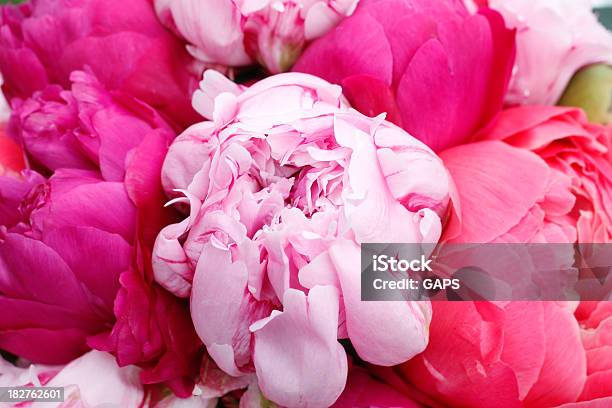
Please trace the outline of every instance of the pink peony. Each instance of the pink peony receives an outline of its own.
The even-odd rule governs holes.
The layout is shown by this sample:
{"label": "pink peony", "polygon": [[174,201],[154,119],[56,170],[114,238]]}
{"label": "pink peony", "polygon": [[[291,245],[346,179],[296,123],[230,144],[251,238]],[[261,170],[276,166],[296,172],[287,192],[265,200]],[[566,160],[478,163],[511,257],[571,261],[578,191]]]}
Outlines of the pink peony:
{"label": "pink peony", "polygon": [[601,62],[612,63],[612,34],[600,24],[591,9],[591,1],[587,0],[489,0],[487,5],[502,14],[507,24],[517,30],[517,48],[516,61],[506,100],[510,104],[538,104],[553,105],[558,101],[573,75],[581,68],[590,64]]}
{"label": "pink peony", "polygon": [[588,401],[592,404],[598,403],[602,406],[610,405],[612,401],[612,302],[582,302],[576,311],[576,315],[581,325],[582,342],[586,351],[587,365],[587,380],[578,401]]}
{"label": "pink peony", "polygon": [[307,74],[283,74],[270,77],[243,90],[213,71],[206,71],[202,89],[194,97],[195,106],[209,121],[193,125],[174,141],[164,163],[162,178],[167,191],[190,214],[183,222],[165,227],[157,238],[153,262],[157,281],[179,296],[190,296],[192,317],[198,333],[213,360],[227,373],[238,377],[254,372],[265,397],[284,406],[324,406],[335,402],[344,387],[347,374],[347,356],[337,339],[348,338],[361,358],[374,364],[393,365],[411,358],[426,347],[430,304],[415,302],[360,302],[360,242],[437,242],[449,199],[449,178],[440,160],[430,149],[380,117],[370,119],[346,107],[338,87]]}
{"label": "pink peony", "polygon": [[308,42],[326,33],[345,17],[353,13],[358,0],[322,0],[316,1],[294,0],[271,1],[239,0],[155,0],[155,7],[161,20],[189,43],[187,49],[196,58],[209,67],[241,67],[257,62],[273,73],[285,71],[291,67]]}
{"label": "pink peony", "polygon": [[120,366],[135,364],[144,368],[139,377],[144,384],[164,383],[177,395],[184,398],[192,393],[202,351],[185,303],[173,296],[153,282],[153,273],[151,267],[151,252],[156,235],[162,227],[176,220],[173,213],[162,210],[163,194],[159,178],[162,162],[167,150],[168,140],[152,131],[131,154],[127,166],[124,186],[136,209],[134,220],[136,227],[132,261],[128,269],[119,276],[120,288],[114,302],[115,325],[108,332],[89,338],[87,343],[93,348],[111,352],[115,355]]}
{"label": "pink peony", "polygon": [[[42,366],[34,364],[26,368],[18,368],[0,359],[0,386],[6,387],[27,386],[64,387],[64,402],[56,403],[56,408],[90,408],[102,406],[123,407],[137,407],[144,403],[145,393],[138,379],[139,369],[135,367],[119,368],[110,354],[96,351],[92,351],[72,361],[64,366]],[[13,406],[24,407],[37,406],[38,403],[18,403]]]}
{"label": "pink peony", "polygon": [[533,106],[509,109],[503,112],[494,126],[479,137],[502,140],[514,146],[535,152],[556,172],[562,173],[571,183],[571,192],[576,198],[575,204],[564,221],[576,226],[578,241],[586,243],[599,242],[612,242],[612,128],[588,123],[585,114],[577,109],[554,107]]}
{"label": "pink peony", "polygon": [[440,155],[453,179],[457,190],[456,201],[458,209],[450,221],[445,231],[445,239],[451,242],[476,243],[496,242],[501,243],[573,243],[576,239],[576,225],[569,215],[577,200],[571,191],[571,178],[548,165],[544,160],[528,150],[516,148],[499,141],[484,141],[459,146],[443,151]]}
{"label": "pink peony", "polygon": [[149,133],[157,132],[159,136],[168,140],[174,136],[170,128],[154,109],[136,99],[121,93],[111,93],[104,88],[92,73],[76,71],[71,74],[71,91],[65,90],[56,85],[50,85],[25,100],[13,99],[14,112],[11,121],[12,135],[24,146],[33,162],[47,170],[54,171],[60,168],[72,168],[94,170],[99,169],[104,179],[111,181],[123,181],[128,156]]}
{"label": "pink peony", "polygon": [[50,84],[57,84],[65,88],[70,86],[69,78],[72,71],[89,67],[107,88],[121,91],[134,96],[154,107],[181,126],[189,123],[195,118],[188,99],[197,82],[192,60],[184,50],[180,42],[164,29],[157,19],[150,0],[133,0],[119,7],[113,0],[33,0],[28,3],[17,6],[3,6],[0,12],[0,66],[4,79],[3,89],[9,100],[15,97],[26,98]]}
{"label": "pink peony", "polygon": [[[573,403],[580,399],[587,377],[587,359],[580,337],[580,330],[570,304],[546,302],[434,302],[429,345],[423,353],[392,371],[381,371],[388,381],[410,397],[428,405],[486,407],[490,406],[525,407],[555,406]],[[515,243],[573,243],[576,239],[576,221],[572,216],[577,200],[571,177],[524,145],[520,148],[495,140],[467,144],[443,151],[440,155],[456,185],[455,210],[446,228],[444,239],[451,242],[484,243],[492,242]],[[515,141],[531,140],[526,136],[537,134],[527,126],[523,138],[517,137]],[[502,118],[494,129],[501,134],[504,127]],[[551,135],[550,127],[538,134]],[[526,268],[520,272],[525,277],[528,272]]]}
{"label": "pink peony", "polygon": [[[1,291],[11,311],[0,324],[2,347],[36,362],[64,363],[92,347],[113,353],[121,366],[135,364],[142,367],[141,381],[146,384],[164,383],[180,396],[191,396],[202,350],[185,304],[152,281],[151,254],[154,240],[162,226],[176,221],[173,211],[163,210],[164,197],[159,177],[162,162],[173,134],[155,110],[142,102],[119,92],[108,93],[91,74],[74,71],[72,91],[60,91],[55,85],[18,104],[10,129],[24,145],[31,161],[52,174],[48,186],[41,186],[27,195],[33,185],[42,183],[41,176],[25,170],[20,177],[0,177],[0,230],[9,229],[2,237],[1,272],[8,276]],[[29,283],[33,279],[52,292],[48,301],[39,305],[16,300],[40,297],[38,286]],[[52,297],[63,292],[62,285],[84,286],[83,295],[63,299]],[[9,316],[32,315],[26,324]],[[68,282],[57,279],[66,275]],[[32,264],[24,266],[22,258]]]}
{"label": "pink peony", "polygon": [[403,384],[388,372],[389,380],[408,394],[430,406],[510,407],[549,407],[576,401],[582,391],[586,376],[586,357],[580,341],[579,327],[570,310],[553,302],[512,302],[496,304],[485,302],[433,302],[433,318],[430,328],[430,343],[423,353],[395,369],[395,375],[407,382]]}
{"label": "pink peony", "polygon": [[[46,364],[58,364],[65,363],[88,350],[86,340],[88,336],[107,330],[113,323],[112,307],[119,284],[119,274],[128,267],[130,260],[130,243],[133,238],[135,210],[121,183],[100,180],[95,173],[81,170],[63,170],[57,172],[48,182],[36,185],[19,205],[21,220],[13,220],[15,225],[5,224],[0,233],[0,301],[3,312],[0,316],[0,348],[33,361]],[[0,185],[0,193],[11,183],[3,179]],[[23,190],[8,188],[8,192],[24,195]],[[27,179],[22,183],[29,184]]]}
{"label": "pink peony", "polygon": [[486,10],[471,16],[461,2],[452,0],[433,2],[426,0],[364,0],[360,5],[354,15],[311,45],[295,65],[294,70],[313,74],[340,85],[353,106],[363,113],[372,116],[385,112],[389,120],[399,125],[436,151],[468,141],[477,130],[486,126],[501,109],[514,57],[514,32],[505,28],[503,20],[497,12]]}

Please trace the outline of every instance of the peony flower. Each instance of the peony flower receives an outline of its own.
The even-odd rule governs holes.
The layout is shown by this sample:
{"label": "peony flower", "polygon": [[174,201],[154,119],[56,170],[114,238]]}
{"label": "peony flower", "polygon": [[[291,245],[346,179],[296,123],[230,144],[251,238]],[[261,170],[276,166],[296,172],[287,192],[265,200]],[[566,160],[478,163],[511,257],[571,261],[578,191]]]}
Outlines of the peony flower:
{"label": "peony flower", "polygon": [[[191,396],[202,350],[184,302],[172,296],[152,281],[151,253],[154,240],[162,226],[177,221],[172,211],[163,210],[164,197],[159,178],[162,162],[173,134],[154,109],[140,101],[117,92],[109,93],[89,73],[73,72],[73,91],[60,91],[53,85],[19,105],[13,119],[12,130],[22,142],[31,160],[44,170],[53,172],[48,186],[42,185],[27,195],[33,184],[42,184],[41,175],[25,170],[20,177],[0,177],[0,216],[7,232],[2,238],[4,249],[0,259],[11,279],[6,279],[1,290],[12,310],[0,325],[1,339],[7,343],[6,349],[36,362],[64,363],[92,348],[112,352],[121,366],[132,364],[141,366],[140,379],[145,384],[165,384],[182,397]],[[21,302],[16,299],[37,299],[39,288],[29,283],[40,275],[45,278],[39,284],[54,293],[46,303]],[[63,293],[62,285],[85,287],[84,294],[63,300],[55,297]],[[32,315],[26,324],[9,316]],[[22,257],[33,265],[24,267]],[[44,255],[43,262],[34,260]],[[31,255],[34,249],[39,255]]]}
{"label": "peony flower", "polygon": [[612,403],[612,302],[581,302],[576,311],[576,317],[580,323],[582,342],[586,351],[587,365],[587,376],[584,388],[578,400],[603,405]]}
{"label": "peony flower", "polygon": [[[19,205],[21,220],[13,226],[5,224],[0,240],[0,302],[4,311],[0,317],[0,348],[37,363],[50,364],[64,364],[88,350],[86,343],[87,336],[107,330],[113,323],[112,307],[119,284],[119,274],[128,268],[130,260],[130,245],[134,232],[135,210],[121,183],[100,180],[95,173],[82,170],[63,170],[58,172],[46,183],[38,184]],[[9,182],[2,178],[0,193],[9,184],[7,191],[23,195],[23,189],[11,189]]]}
{"label": "peony flower", "polygon": [[116,355],[118,366],[139,365],[145,368],[140,375],[140,381],[144,384],[152,384],[165,383],[178,397],[185,398],[191,396],[201,356],[201,344],[194,332],[188,310],[183,303],[152,283],[148,277],[134,268],[130,268],[119,276],[121,285],[115,301],[114,310],[116,321],[110,330],[97,336],[88,338],[88,345],[94,349],[108,351]]}
{"label": "peony flower", "polygon": [[228,374],[239,376],[255,374],[264,397],[284,406],[325,406],[335,402],[344,387],[347,374],[347,357],[338,339],[348,338],[361,358],[377,365],[393,365],[411,358],[426,347],[430,305],[425,302],[360,302],[360,242],[437,242],[449,199],[449,178],[440,160],[430,149],[400,129],[380,118],[368,118],[348,108],[341,97],[340,88],[310,75],[293,73],[272,76],[244,90],[212,71],[206,71],[202,89],[194,97],[194,106],[209,120],[192,126],[174,141],[163,164],[162,179],[167,192],[190,214],[183,222],[165,227],[156,240],[153,262],[156,280],[176,295],[189,297],[193,322],[212,359]]}
{"label": "peony flower", "polygon": [[155,0],[155,7],[162,22],[189,43],[187,50],[197,59],[210,67],[242,67],[256,62],[264,66],[269,72],[276,73],[289,70],[307,43],[324,34],[346,17],[353,13],[358,0],[342,0],[336,1],[324,0],[314,1],[296,0],[268,1],[258,2],[254,1],[176,0]]}
{"label": "peony flower", "polygon": [[[0,386],[7,387],[26,386],[64,387],[64,401],[54,405],[60,408],[68,407],[89,408],[102,406],[125,407],[137,407],[144,403],[145,393],[138,379],[139,368],[129,367],[119,368],[110,354],[96,351],[91,351],[63,366],[44,366],[33,364],[27,368],[18,368],[0,359]],[[37,406],[37,403],[27,402],[13,405],[21,407]]]}
{"label": "peony flower", "polygon": [[576,226],[578,241],[584,243],[601,242],[612,242],[612,128],[588,123],[583,112],[577,109],[554,107],[538,107],[534,106],[509,109],[503,112],[494,126],[479,137],[502,140],[514,146],[532,151],[545,160],[549,167],[571,181],[571,193],[577,198],[571,210],[564,218],[572,225]]}
{"label": "peony flower", "polygon": [[196,84],[192,60],[181,45],[159,22],[149,0],[134,0],[118,9],[112,0],[33,0],[28,3],[17,6],[3,6],[0,12],[0,66],[4,79],[3,89],[10,102],[14,97],[26,98],[53,83],[68,89],[72,71],[89,67],[105,87],[134,96],[154,107],[181,126],[191,122],[195,116],[188,100]]}
{"label": "peony flower", "polygon": [[460,209],[450,221],[445,232],[445,239],[451,242],[474,243],[572,243],[576,241],[576,225],[569,215],[577,200],[571,191],[571,178],[550,166],[541,158],[530,150],[520,149],[498,141],[484,141],[459,146],[443,151],[440,155],[453,179],[457,192],[456,200]]}
{"label": "peony flower", "polygon": [[[580,329],[574,317],[571,303],[556,302],[434,302],[429,345],[423,353],[391,371],[378,370],[388,381],[407,395],[427,405],[486,407],[490,406],[521,407],[559,406],[579,401],[587,376],[587,360],[580,338]],[[480,243],[573,243],[576,239],[576,221],[571,217],[576,201],[571,178],[534,152],[495,140],[467,144],[443,151],[440,155],[454,180],[457,189],[456,210],[446,227],[444,239],[449,242]],[[501,133],[508,128],[501,119],[495,128]],[[520,274],[526,280],[529,271],[526,264]],[[520,135],[526,136],[536,133],[530,128]],[[549,129],[538,134],[550,135]]]}
{"label": "peony flower", "polygon": [[39,164],[46,170],[54,171],[60,168],[70,168],[94,170],[99,169],[105,180],[120,181],[124,179],[127,156],[140,144],[147,134],[157,132],[163,137],[170,139],[173,135],[169,126],[154,109],[136,99],[124,94],[108,92],[91,72],[74,71],[71,75],[71,91],[63,90],[58,85],[50,85],[40,91],[36,91],[31,98],[24,100],[13,99],[14,111],[11,122],[14,137],[22,144],[34,162]]}
{"label": "peony flower", "polygon": [[510,302],[497,304],[486,302],[433,302],[433,318],[430,328],[430,343],[425,351],[406,363],[396,368],[394,373],[387,372],[388,380],[428,406],[513,407],[532,407],[555,406],[568,402],[574,402],[579,397],[586,378],[586,357],[580,341],[579,327],[570,310],[553,302]]}
{"label": "peony flower", "polygon": [[136,208],[134,220],[136,224],[132,263],[119,277],[120,286],[113,308],[116,321],[110,330],[88,339],[88,345],[95,349],[112,352],[120,366],[134,364],[143,367],[140,377],[143,384],[165,384],[181,399],[190,396],[194,386],[202,351],[185,303],[171,295],[153,282],[153,273],[151,269],[151,254],[154,240],[161,227],[176,220],[173,214],[162,209],[163,194],[159,178],[162,162],[167,150],[168,141],[155,131],[146,136],[140,145],[131,153],[126,172],[124,187]]}
{"label": "peony flower", "polygon": [[581,68],[594,63],[604,62],[612,63],[612,34],[601,25],[591,9],[591,2],[586,0],[488,0],[488,6],[501,13],[509,26],[516,29],[517,55],[506,101],[510,104],[534,104],[553,105],[558,101],[573,75]]}
{"label": "peony flower", "polygon": [[505,28],[503,20],[497,12],[485,10],[471,16],[461,2],[449,0],[434,2],[427,0],[364,0],[358,8],[355,14],[309,46],[294,67],[295,71],[310,73],[341,85],[345,94],[353,106],[364,114],[372,116],[385,112],[389,120],[400,126],[436,151],[469,141],[474,133],[488,124],[501,109],[514,57],[514,32]]}

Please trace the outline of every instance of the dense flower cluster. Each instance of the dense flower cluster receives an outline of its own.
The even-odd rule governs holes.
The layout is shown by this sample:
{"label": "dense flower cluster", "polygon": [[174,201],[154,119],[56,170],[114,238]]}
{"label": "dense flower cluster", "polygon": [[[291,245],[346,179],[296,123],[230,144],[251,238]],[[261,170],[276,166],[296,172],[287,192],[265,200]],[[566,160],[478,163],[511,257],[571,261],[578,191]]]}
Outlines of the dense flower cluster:
{"label": "dense flower cluster", "polygon": [[[612,35],[601,26],[586,0],[282,0],[260,1],[224,0],[32,0],[0,7],[0,70],[5,101],[0,107],[0,387],[64,387],[64,399],[53,407],[341,407],[605,407],[612,404],[612,314],[609,265],[612,241],[612,123],[608,125]],[[536,262],[523,265],[512,251],[470,262],[469,271],[498,265],[496,278],[539,282],[542,295],[563,276],[577,279],[572,296],[541,301],[480,295],[461,301],[406,297],[395,300],[365,300],[363,288],[371,244],[411,244],[434,261],[449,246],[541,245],[555,266],[545,275],[536,275]],[[558,244],[570,249],[559,259],[551,257]],[[23,401],[8,406],[36,406],[37,402]]]}

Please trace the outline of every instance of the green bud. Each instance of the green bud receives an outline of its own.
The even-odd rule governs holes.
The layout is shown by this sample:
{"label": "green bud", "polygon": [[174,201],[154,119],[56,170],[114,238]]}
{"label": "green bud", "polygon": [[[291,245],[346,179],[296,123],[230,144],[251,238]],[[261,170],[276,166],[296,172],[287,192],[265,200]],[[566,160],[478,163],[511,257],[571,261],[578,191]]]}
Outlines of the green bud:
{"label": "green bud", "polygon": [[587,114],[589,121],[596,123],[607,124],[612,122],[612,66],[605,64],[595,64],[582,69],[576,73],[565,90],[557,105],[564,106],[573,106],[582,108]]}

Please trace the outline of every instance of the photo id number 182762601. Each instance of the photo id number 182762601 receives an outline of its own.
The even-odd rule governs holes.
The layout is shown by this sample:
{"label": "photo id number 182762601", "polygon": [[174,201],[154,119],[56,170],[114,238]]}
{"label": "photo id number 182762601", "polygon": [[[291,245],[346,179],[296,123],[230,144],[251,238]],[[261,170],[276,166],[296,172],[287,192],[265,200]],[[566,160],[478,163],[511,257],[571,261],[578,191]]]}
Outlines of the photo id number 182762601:
{"label": "photo id number 182762601", "polygon": [[16,403],[21,402],[64,402],[64,387],[39,387],[19,386],[17,387],[0,387],[0,402]]}

